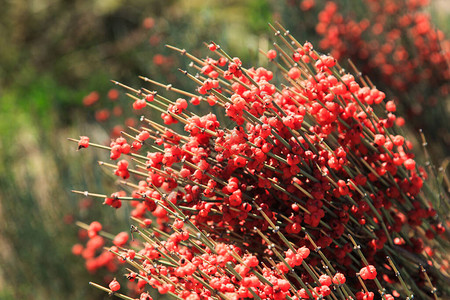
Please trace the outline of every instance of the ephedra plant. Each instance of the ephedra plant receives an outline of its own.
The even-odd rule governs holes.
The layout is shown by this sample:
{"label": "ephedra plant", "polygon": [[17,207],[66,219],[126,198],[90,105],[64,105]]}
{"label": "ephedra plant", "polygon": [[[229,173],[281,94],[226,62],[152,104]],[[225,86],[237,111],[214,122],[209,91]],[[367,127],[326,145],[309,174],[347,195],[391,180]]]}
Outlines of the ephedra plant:
{"label": "ephedra plant", "polygon": [[[363,0],[359,1],[299,0],[288,0],[284,1],[275,1],[281,14],[280,19],[290,23],[294,32],[300,34],[310,31],[311,38],[317,41],[316,47],[323,52],[329,53],[337,59],[351,59],[363,73],[370,74],[370,78],[385,92],[389,99],[395,101],[399,112],[405,117],[409,117],[406,127],[424,130],[428,140],[432,141],[434,146],[431,150],[435,155],[448,156],[449,143],[448,102],[450,93],[450,41],[445,35],[446,26],[439,26],[429,12],[435,10],[442,10],[444,4],[439,1],[417,0]],[[300,14],[303,18],[301,23],[297,20]]]}
{"label": "ephedra plant", "polygon": [[[112,235],[103,231],[100,222],[79,225],[86,229],[90,239],[86,245],[75,245],[73,252],[82,254],[90,271],[126,263],[125,278],[118,277],[105,285],[90,283],[96,287],[123,299],[151,299],[149,292],[152,288],[178,299],[396,299],[434,299],[449,297],[447,220],[437,212],[448,210],[445,194],[430,187],[428,181],[436,179],[432,167],[426,170],[415,161],[411,143],[401,134],[395,104],[354,68],[354,76],[341,68],[333,57],[317,53],[309,42],[300,43],[277,23],[275,48],[266,53],[274,72],[261,67],[248,67],[238,58],[232,58],[214,42],[208,45],[211,57],[200,59],[181,49],[170,47],[192,61],[190,71],[181,70],[197,87],[192,93],[143,77],[145,88],[134,88],[118,82],[113,82],[131,99],[133,108],[142,112],[141,123],[138,128],[131,127],[108,146],[93,142],[86,136],[71,140],[78,143],[78,148],[96,147],[109,151],[112,162],[99,162],[100,166],[109,169],[120,178],[121,190],[108,195],[79,191],[75,192],[97,199],[111,210],[131,205],[132,231]],[[162,122],[145,116],[151,110],[161,113]],[[184,125],[184,131],[171,129],[177,123]],[[166,89],[171,96],[167,98],[156,91]],[[132,282],[131,290],[125,291],[125,282]]]}

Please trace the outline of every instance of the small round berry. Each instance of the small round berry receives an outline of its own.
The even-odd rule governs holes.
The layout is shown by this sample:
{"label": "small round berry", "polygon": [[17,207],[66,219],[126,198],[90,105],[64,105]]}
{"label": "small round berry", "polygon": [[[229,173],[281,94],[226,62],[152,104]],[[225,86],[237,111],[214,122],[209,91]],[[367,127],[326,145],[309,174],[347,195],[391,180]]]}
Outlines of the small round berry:
{"label": "small round berry", "polygon": [[100,222],[97,221],[93,221],[89,226],[89,230],[91,230],[97,232],[101,231],[102,230],[102,226]]}
{"label": "small round berry", "polygon": [[200,98],[195,96],[193,96],[190,101],[191,104],[195,105],[199,105],[200,103]]}
{"label": "small round berry", "polygon": [[368,265],[368,266],[362,268],[359,273],[362,279],[365,280],[372,280],[376,278],[377,274],[376,268],[372,265]]}
{"label": "small round berry", "polygon": [[120,247],[127,243],[129,237],[127,232],[122,232],[118,234],[117,234],[115,238],[113,240],[113,244],[119,247]]}
{"label": "small round berry", "polygon": [[267,56],[269,60],[272,60],[276,58],[277,54],[276,50],[272,49],[267,52]]}
{"label": "small round berry", "polygon": [[299,78],[301,73],[299,69],[295,67],[294,67],[289,70],[288,75],[290,78],[294,80]]}
{"label": "small round berry", "polygon": [[152,220],[150,219],[145,219],[143,220],[144,226],[148,227],[152,224]]}
{"label": "small round berry", "polygon": [[385,136],[381,134],[376,134],[374,138],[374,142],[376,145],[381,146],[385,144],[386,140]]}
{"label": "small round berry", "polygon": [[127,251],[127,257],[132,260],[135,258],[136,252],[133,250],[131,249]]}
{"label": "small round berry", "polygon": [[85,136],[80,136],[80,139],[78,145],[78,150],[82,148],[87,148],[89,145],[89,137]]}
{"label": "small round berry", "polygon": [[109,287],[112,292],[115,292],[119,290],[120,289],[120,285],[119,282],[115,279],[114,279],[110,282]]}
{"label": "small round berry", "polygon": [[142,147],[142,143],[138,141],[133,141],[132,146],[133,149],[138,150]]}
{"label": "small round berry", "polygon": [[185,168],[182,168],[179,173],[182,178],[186,178],[190,176],[191,174],[190,170]]}
{"label": "small round berry", "polygon": [[324,274],[319,277],[319,282],[320,282],[322,286],[330,286],[332,284],[332,280],[330,276]]}
{"label": "small round berry", "polygon": [[74,246],[73,244],[72,250],[72,254],[76,255],[77,256],[81,255],[84,249],[82,245],[80,244],[75,244]]}
{"label": "small round berry", "polygon": [[116,89],[110,89],[108,92],[107,97],[112,101],[114,101],[118,99],[119,97],[119,91]]}
{"label": "small round berry", "polygon": [[339,273],[339,272],[335,274],[333,278],[333,283],[337,285],[340,285],[345,283],[346,281],[345,275],[341,273]]}
{"label": "small round berry", "polygon": [[386,110],[389,112],[395,112],[396,110],[396,106],[394,102],[395,101],[390,100],[392,101],[388,101],[386,104]]}
{"label": "small round berry", "polygon": [[136,110],[139,110],[145,107],[146,105],[146,100],[144,99],[138,99],[140,100],[136,100],[133,104],[133,108]]}
{"label": "small round berry", "polygon": [[217,45],[213,43],[210,43],[208,47],[210,51],[214,51],[217,50]]}
{"label": "small round berry", "polygon": [[404,163],[404,165],[407,170],[412,170],[414,169],[416,164],[414,160],[410,158],[411,159],[407,159]]}

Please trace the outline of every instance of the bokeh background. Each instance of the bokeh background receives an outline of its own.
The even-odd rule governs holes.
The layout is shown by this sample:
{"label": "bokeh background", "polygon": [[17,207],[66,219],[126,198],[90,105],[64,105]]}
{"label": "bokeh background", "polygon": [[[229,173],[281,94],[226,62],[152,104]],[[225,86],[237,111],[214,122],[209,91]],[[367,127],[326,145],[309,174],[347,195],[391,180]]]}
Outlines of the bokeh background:
{"label": "bokeh background", "polygon": [[[188,68],[188,61],[163,46],[168,43],[200,55],[208,55],[203,43],[214,40],[234,56],[238,56],[249,65],[267,65],[267,59],[259,54],[258,49],[268,50],[271,46],[269,22],[280,21],[301,41],[308,40],[318,44],[325,38],[317,33],[320,12],[326,5],[326,1],[298,0],[164,0],[135,0],[131,1],[111,0],[22,0],[0,1],[0,263],[0,299],[103,299],[108,296],[87,285],[89,281],[103,282],[111,274],[105,269],[90,274],[85,268],[83,259],[70,253],[72,246],[79,241],[78,229],[74,222],[78,220],[88,223],[100,219],[107,231],[118,232],[129,228],[128,211],[103,208],[100,202],[70,193],[71,189],[88,190],[108,194],[115,180],[95,165],[99,159],[107,159],[107,153],[93,151],[76,152],[76,144],[68,142],[66,138],[89,134],[93,140],[106,142],[126,125],[132,123],[139,117],[130,110],[130,102],[121,95],[116,99],[110,79],[121,81],[133,86],[142,85],[137,76],[142,75],[192,91],[193,85],[182,78],[176,67]],[[449,153],[448,95],[432,94],[437,104],[429,105],[430,90],[407,90],[400,93],[375,76],[374,83],[387,91],[390,98],[408,94],[408,105],[399,105],[399,109],[405,116],[407,127],[412,137],[416,136],[418,128],[423,128],[430,141],[430,150],[434,155],[436,166],[442,165]],[[444,0],[435,0],[417,10],[430,14],[433,28],[438,28],[444,37],[450,37],[450,3]],[[366,0],[355,1],[338,1],[342,14],[360,21],[367,17]],[[356,62],[359,68],[366,70],[364,61]],[[448,61],[439,67],[448,70]],[[448,79],[440,84],[448,89]]]}

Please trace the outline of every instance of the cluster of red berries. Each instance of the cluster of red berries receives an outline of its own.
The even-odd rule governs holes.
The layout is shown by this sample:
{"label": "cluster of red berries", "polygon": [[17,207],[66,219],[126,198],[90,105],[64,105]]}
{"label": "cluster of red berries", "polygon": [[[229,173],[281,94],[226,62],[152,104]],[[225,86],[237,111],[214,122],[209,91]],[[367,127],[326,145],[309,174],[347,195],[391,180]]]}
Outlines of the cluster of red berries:
{"label": "cluster of red berries", "polygon": [[[377,279],[377,271],[397,275],[395,268],[384,263],[387,254],[396,256],[395,248],[409,254],[411,245],[422,245],[414,255],[425,261],[423,248],[424,228],[436,234],[435,228],[440,225],[431,203],[420,192],[427,176],[425,171],[415,163],[411,143],[398,133],[396,126],[395,105],[390,101],[385,102],[385,94],[361,78],[356,78],[340,69],[332,56],[319,55],[310,43],[300,44],[286,31],[277,33],[286,45],[286,50],[267,53],[269,59],[275,61],[288,83],[280,88],[271,82],[275,74],[263,68],[244,68],[240,59],[230,57],[216,44],[208,46],[219,57],[202,60],[195,58],[193,64],[202,75],[185,74],[199,85],[196,96],[180,90],[181,95],[190,95],[191,102],[205,101],[221,110],[236,126],[226,127],[214,113],[199,116],[187,110],[189,102],[179,97],[172,105],[155,92],[137,91],[122,84],[139,98],[151,96],[152,100],[144,105],[159,111],[165,124],[183,122],[185,133],[177,133],[151,120],[142,117],[144,124],[135,138],[128,133],[111,144],[109,149],[131,156],[136,163],[135,170],[127,160],[120,160],[116,165],[100,164],[114,169],[114,174],[128,180],[131,172],[142,179],[138,184],[124,182],[130,193],[119,192],[105,198],[105,203],[118,209],[126,199],[133,208],[132,218],[143,226],[151,226],[148,219],[151,214],[157,221],[152,234],[133,225],[131,230],[142,238],[141,250],[125,249],[123,239],[108,251],[138,269],[127,277],[136,282],[137,291],[142,294],[148,283],[162,293],[168,293],[183,299],[207,299],[211,298],[314,299],[338,295],[347,295],[346,299],[373,299],[364,282],[369,280],[368,287],[373,288],[372,281],[385,299],[389,298],[382,290],[380,281],[391,287],[399,283],[387,275]],[[126,138],[133,139],[134,152],[121,150],[126,143]],[[413,273],[419,267],[413,263],[401,266]],[[358,273],[362,281],[355,280],[362,259],[365,266]],[[136,139],[142,147],[134,147]],[[137,151],[148,151],[144,156]],[[430,262],[437,257],[427,257]],[[385,114],[375,113],[381,109]]]}
{"label": "cluster of red berries", "polygon": [[370,72],[372,81],[382,83],[391,89],[401,105],[412,116],[424,114],[427,107],[436,106],[440,99],[448,97],[450,91],[448,83],[450,79],[450,41],[446,40],[442,32],[434,28],[429,15],[424,12],[424,8],[429,1],[406,0],[386,0],[380,1],[366,0],[361,3],[365,18],[359,20],[352,14],[347,14],[340,11],[341,4],[337,1],[326,3],[324,8],[318,15],[319,22],[316,27],[316,32],[323,37],[318,46],[325,51],[330,51],[332,55],[338,59],[345,57],[350,58],[358,65],[363,67],[362,72]]}
{"label": "cluster of red berries", "polygon": [[82,244],[77,244],[72,247],[72,253],[75,255],[80,255],[86,261],[85,265],[87,270],[91,273],[95,273],[98,269],[102,268],[106,268],[108,271],[113,272],[117,271],[117,260],[114,254],[110,252],[102,251],[105,244],[105,240],[100,234],[102,226],[99,222],[95,221],[88,226],[84,229],[82,229],[82,236],[89,238],[84,247]]}

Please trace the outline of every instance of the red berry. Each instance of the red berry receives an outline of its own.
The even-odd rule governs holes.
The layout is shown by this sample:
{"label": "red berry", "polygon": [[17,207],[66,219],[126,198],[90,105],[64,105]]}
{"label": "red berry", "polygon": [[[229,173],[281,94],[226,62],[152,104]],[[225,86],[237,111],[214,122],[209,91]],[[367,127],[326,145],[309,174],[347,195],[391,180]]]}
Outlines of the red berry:
{"label": "red berry", "polygon": [[78,150],[82,148],[87,148],[89,145],[89,137],[85,136],[80,136],[80,139],[78,145]]}
{"label": "red berry", "polygon": [[90,224],[89,229],[90,230],[97,232],[101,231],[102,229],[102,225],[98,221],[94,221]]}
{"label": "red berry", "polygon": [[140,141],[144,141],[147,140],[150,136],[149,132],[145,130],[141,132],[140,132],[138,136],[137,135],[137,139]]}
{"label": "red berry", "polygon": [[112,292],[115,292],[119,290],[120,289],[120,285],[119,282],[115,279],[114,279],[110,282],[109,287]]}
{"label": "red berry", "polygon": [[122,232],[118,234],[117,234],[115,238],[113,240],[114,245],[117,245],[115,246],[120,247],[127,243],[129,237],[127,232]]}
{"label": "red berry", "polygon": [[136,252],[133,250],[131,249],[127,251],[127,257],[132,260],[135,258]]}
{"label": "red berry", "polygon": [[143,222],[146,227],[148,227],[152,224],[152,220],[150,219],[144,219]]}
{"label": "red berry", "polygon": [[146,105],[146,100],[144,99],[138,99],[140,100],[136,100],[133,104],[133,108],[136,110],[139,110],[145,107]]}
{"label": "red berry", "polygon": [[191,104],[195,105],[199,105],[200,103],[200,98],[195,96],[193,96],[190,101]]}
{"label": "red berry", "polygon": [[178,219],[174,221],[173,226],[175,228],[179,230],[184,226],[184,222],[181,220]]}
{"label": "red berry", "polygon": [[319,283],[320,281],[321,285],[326,286],[330,286],[332,284],[332,280],[330,276],[326,275],[321,275],[319,278]]}
{"label": "red berry", "polygon": [[385,136],[381,134],[376,134],[374,138],[374,142],[376,145],[381,146],[385,144],[386,140]]}
{"label": "red berry", "polygon": [[142,147],[142,143],[138,141],[133,141],[132,146],[133,149],[138,150]]}
{"label": "red berry", "polygon": [[395,112],[396,110],[396,106],[394,102],[395,101],[390,100],[392,101],[388,101],[386,104],[386,110],[389,112]]}
{"label": "red berry", "polygon": [[90,106],[97,102],[100,98],[100,94],[96,91],[93,91],[83,98],[83,105],[88,106]]}
{"label": "red berry", "polygon": [[338,272],[338,273],[335,274],[333,278],[333,283],[337,285],[340,285],[345,283],[346,282],[346,278],[345,278],[344,274]]}
{"label": "red berry", "polygon": [[397,146],[402,146],[404,142],[405,141],[403,136],[399,135],[398,135],[394,137],[393,140],[394,144]]}
{"label": "red berry", "polygon": [[83,250],[83,246],[80,244],[75,244],[72,248],[72,254],[76,255],[78,256],[82,254]]}
{"label": "red berry", "polygon": [[300,248],[297,251],[297,253],[303,258],[301,259],[306,259],[309,255],[310,254],[310,250],[306,247],[304,246]]}
{"label": "red berry", "polygon": [[294,80],[299,78],[301,74],[299,69],[295,67],[294,67],[289,70],[288,75],[291,79],[295,79]]}
{"label": "red berry", "polygon": [[376,268],[372,265],[368,265],[368,266],[362,268],[359,273],[362,279],[365,280],[372,280],[376,278],[377,274]]}
{"label": "red berry", "polygon": [[404,163],[405,168],[408,170],[412,170],[414,169],[416,164],[414,160],[412,159],[407,159]]}
{"label": "red berry", "polygon": [[276,50],[272,49],[268,51],[267,54],[268,59],[272,60],[276,58],[277,54]]}
{"label": "red berry", "polygon": [[119,97],[119,91],[116,89],[110,89],[108,92],[107,97],[112,101],[114,101],[118,99]]}
{"label": "red berry", "polygon": [[191,175],[191,171],[189,169],[183,168],[182,168],[179,173],[182,178],[186,178],[190,176]]}
{"label": "red berry", "polygon": [[209,50],[213,51],[217,50],[217,46],[213,43],[210,43],[208,47],[209,49]]}

